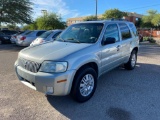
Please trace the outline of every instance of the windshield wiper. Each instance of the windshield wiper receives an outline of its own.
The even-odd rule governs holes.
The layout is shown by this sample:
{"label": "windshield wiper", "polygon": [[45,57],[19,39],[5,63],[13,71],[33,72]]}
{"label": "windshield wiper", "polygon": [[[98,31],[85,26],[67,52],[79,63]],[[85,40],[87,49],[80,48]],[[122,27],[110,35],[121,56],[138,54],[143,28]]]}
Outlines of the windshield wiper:
{"label": "windshield wiper", "polygon": [[66,42],[63,38],[59,37],[57,41],[61,41]]}
{"label": "windshield wiper", "polygon": [[80,43],[80,41],[76,39],[72,38],[68,38],[67,40],[73,40],[77,42],[78,43]]}

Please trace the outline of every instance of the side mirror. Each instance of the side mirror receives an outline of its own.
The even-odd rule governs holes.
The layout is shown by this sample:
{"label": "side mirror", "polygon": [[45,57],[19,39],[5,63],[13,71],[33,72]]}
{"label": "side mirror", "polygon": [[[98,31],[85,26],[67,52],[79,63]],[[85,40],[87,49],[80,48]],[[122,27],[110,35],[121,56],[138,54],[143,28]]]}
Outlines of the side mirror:
{"label": "side mirror", "polygon": [[104,38],[102,42],[102,45],[112,44],[116,42],[116,39],[112,37],[107,37],[106,39]]}

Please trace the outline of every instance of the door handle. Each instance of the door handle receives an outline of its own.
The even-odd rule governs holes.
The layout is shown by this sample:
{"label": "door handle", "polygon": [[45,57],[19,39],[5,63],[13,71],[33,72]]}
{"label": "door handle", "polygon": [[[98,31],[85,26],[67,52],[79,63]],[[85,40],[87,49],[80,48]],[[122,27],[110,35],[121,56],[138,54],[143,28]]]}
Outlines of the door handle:
{"label": "door handle", "polygon": [[119,45],[116,47],[118,52],[120,49],[120,45]]}

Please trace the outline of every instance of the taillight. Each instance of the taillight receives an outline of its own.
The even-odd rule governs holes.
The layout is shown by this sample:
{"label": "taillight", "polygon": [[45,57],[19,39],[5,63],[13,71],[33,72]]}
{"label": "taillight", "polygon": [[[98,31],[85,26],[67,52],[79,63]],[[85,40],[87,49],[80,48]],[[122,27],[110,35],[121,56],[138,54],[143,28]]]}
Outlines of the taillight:
{"label": "taillight", "polygon": [[40,39],[40,43],[43,43],[45,41],[41,40]]}
{"label": "taillight", "polygon": [[19,39],[21,40],[25,40],[26,38],[27,37],[23,36]]}

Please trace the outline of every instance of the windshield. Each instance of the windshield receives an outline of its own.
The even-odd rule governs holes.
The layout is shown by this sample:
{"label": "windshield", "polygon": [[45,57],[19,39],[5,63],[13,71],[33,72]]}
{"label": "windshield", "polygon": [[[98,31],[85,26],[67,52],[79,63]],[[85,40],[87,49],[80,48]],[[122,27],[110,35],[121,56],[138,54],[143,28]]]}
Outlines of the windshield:
{"label": "windshield", "polygon": [[100,34],[103,27],[103,23],[79,23],[81,24],[77,24],[71,25],[71,26],[67,28],[67,30],[62,33],[57,39],[58,41],[69,42],[85,43],[95,43],[98,39]]}
{"label": "windshield", "polygon": [[52,32],[53,31],[48,31],[39,36],[41,38],[47,38]]}

